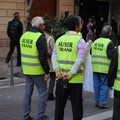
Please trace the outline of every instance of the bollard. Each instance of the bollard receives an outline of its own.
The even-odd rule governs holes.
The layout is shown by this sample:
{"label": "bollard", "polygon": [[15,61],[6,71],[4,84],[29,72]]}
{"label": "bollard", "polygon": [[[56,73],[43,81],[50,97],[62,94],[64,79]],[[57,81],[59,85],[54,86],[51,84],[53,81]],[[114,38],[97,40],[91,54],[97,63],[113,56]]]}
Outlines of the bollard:
{"label": "bollard", "polygon": [[13,75],[13,57],[11,57],[10,64],[10,86],[14,86]]}

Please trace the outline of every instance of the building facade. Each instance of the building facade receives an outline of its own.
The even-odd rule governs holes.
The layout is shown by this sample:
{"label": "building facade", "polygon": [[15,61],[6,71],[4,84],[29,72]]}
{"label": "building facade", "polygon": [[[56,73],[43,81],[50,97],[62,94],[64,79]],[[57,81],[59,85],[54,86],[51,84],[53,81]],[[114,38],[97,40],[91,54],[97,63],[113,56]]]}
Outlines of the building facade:
{"label": "building facade", "polygon": [[[24,26],[25,14],[26,9],[25,0],[0,0],[0,47],[5,47],[9,46],[9,42],[8,38],[9,39],[6,32],[7,28],[8,22],[9,21],[13,19],[13,13],[17,11],[20,12],[22,20],[21,18],[21,20]],[[54,15],[60,18],[61,17],[63,16],[64,12],[65,10],[66,12],[66,10],[70,12],[70,14],[73,14],[74,10],[74,0],[67,0],[63,1],[65,0],[51,0],[51,2],[53,1],[53,3],[55,2],[56,4],[52,7],[54,7],[52,16],[54,16]],[[34,0],[33,5],[33,11],[31,12],[32,16],[39,15],[44,15],[39,12],[40,6],[39,9],[36,8],[34,9],[35,6],[34,3],[35,1],[37,5],[37,2],[40,2],[40,0]],[[49,6],[49,3],[46,2],[46,8],[43,7],[41,11],[44,13],[47,13],[47,9],[46,11],[47,5]],[[47,1],[49,0],[44,0],[44,2]],[[37,9],[37,12],[34,10]],[[49,9],[48,11],[50,11]],[[34,13],[35,12],[37,13]]]}
{"label": "building facade", "polygon": [[[70,15],[74,15],[72,14],[78,15],[80,12],[82,6],[81,2],[85,0],[49,0],[50,1],[48,4],[48,0],[38,0],[34,0],[33,5],[31,9],[31,16],[33,17],[37,15],[44,15],[41,13],[48,13],[52,16],[58,16],[56,17],[60,18],[64,17],[64,13],[65,11],[69,11]],[[17,11],[20,12],[22,20],[21,18],[21,20],[23,24],[24,25],[26,6],[25,0],[0,0],[0,49],[4,48],[9,47],[9,39],[6,32],[7,28],[8,21],[12,20],[13,18],[13,13]],[[116,3],[115,3],[113,4],[112,5],[112,14],[114,14],[116,16],[119,27],[120,25],[120,4]],[[38,5],[40,6],[37,6]]]}

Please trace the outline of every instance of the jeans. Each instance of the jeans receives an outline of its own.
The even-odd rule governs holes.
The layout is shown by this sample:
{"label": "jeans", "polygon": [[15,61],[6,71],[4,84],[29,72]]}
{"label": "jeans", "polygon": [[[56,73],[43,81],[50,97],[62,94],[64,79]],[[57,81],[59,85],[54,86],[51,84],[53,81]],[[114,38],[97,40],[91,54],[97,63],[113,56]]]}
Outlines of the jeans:
{"label": "jeans", "polygon": [[31,97],[33,93],[34,88],[34,84],[36,85],[38,93],[38,109],[37,120],[44,120],[45,116],[46,105],[47,93],[47,81],[44,80],[44,75],[25,75],[26,84],[25,87],[25,93],[23,103],[23,120],[28,120],[30,116],[31,108]]}
{"label": "jeans", "polygon": [[94,89],[95,99],[96,103],[103,104],[107,104],[108,92],[107,79],[108,79],[107,74],[97,73],[93,72],[93,79]]}

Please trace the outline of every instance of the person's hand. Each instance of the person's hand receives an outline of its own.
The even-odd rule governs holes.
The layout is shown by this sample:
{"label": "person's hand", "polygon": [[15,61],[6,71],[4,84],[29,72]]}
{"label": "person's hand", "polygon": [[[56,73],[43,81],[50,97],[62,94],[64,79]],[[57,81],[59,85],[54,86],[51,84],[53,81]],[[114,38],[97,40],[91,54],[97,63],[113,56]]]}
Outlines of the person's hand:
{"label": "person's hand", "polygon": [[90,45],[92,44],[92,40],[90,38],[87,43]]}
{"label": "person's hand", "polygon": [[57,72],[56,73],[56,78],[61,79],[63,78],[61,72],[59,71]]}
{"label": "person's hand", "polygon": [[113,90],[113,87],[109,87],[110,90]]}
{"label": "person's hand", "polygon": [[114,80],[112,80],[108,78],[107,87],[108,85],[109,89],[113,89],[114,84]]}
{"label": "person's hand", "polygon": [[45,74],[44,79],[46,81],[50,79],[50,74]]}
{"label": "person's hand", "polygon": [[72,77],[68,74],[65,74],[63,78],[64,80],[68,80]]}
{"label": "person's hand", "polygon": [[63,80],[70,80],[72,78],[73,74],[69,72],[65,74],[63,78],[65,79]]}

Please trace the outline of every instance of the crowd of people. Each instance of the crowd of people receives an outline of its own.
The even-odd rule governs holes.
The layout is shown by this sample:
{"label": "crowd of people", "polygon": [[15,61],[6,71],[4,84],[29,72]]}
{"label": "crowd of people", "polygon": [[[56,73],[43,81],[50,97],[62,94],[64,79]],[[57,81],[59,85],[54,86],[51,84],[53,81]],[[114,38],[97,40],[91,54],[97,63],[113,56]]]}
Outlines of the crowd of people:
{"label": "crowd of people", "polygon": [[[35,120],[30,116],[31,110],[31,99],[34,88],[34,84],[37,88],[38,94],[38,107],[37,120],[50,120],[49,116],[45,115],[46,105],[46,100],[55,100],[55,120],[64,120],[64,110],[69,97],[72,106],[73,120],[82,120],[83,116],[83,100],[82,96],[83,92],[83,81],[85,65],[86,55],[89,47],[91,47],[90,51],[92,68],[93,74],[93,81],[95,101],[95,107],[102,109],[109,109],[111,106],[108,105],[108,90],[114,86],[113,120],[120,120],[120,98],[120,65],[119,61],[120,57],[120,48],[116,40],[118,32],[116,28],[117,24],[113,15],[112,18],[111,25],[105,22],[102,16],[98,27],[96,21],[94,17],[89,17],[86,25],[83,19],[79,16],[73,15],[69,16],[69,11],[65,12],[64,25],[67,29],[66,33],[60,36],[55,40],[53,34],[53,25],[45,23],[43,17],[39,16],[34,17],[31,22],[31,29],[23,33],[23,27],[20,21],[20,13],[16,12],[14,14],[14,19],[9,22],[7,32],[10,39],[10,50],[6,58],[5,62],[9,63],[10,60],[15,47],[16,46],[18,51],[17,56],[17,66],[22,66],[23,74],[25,78],[25,92],[24,96],[23,105],[22,120]],[[54,87],[56,83],[56,89],[54,95]]]}

